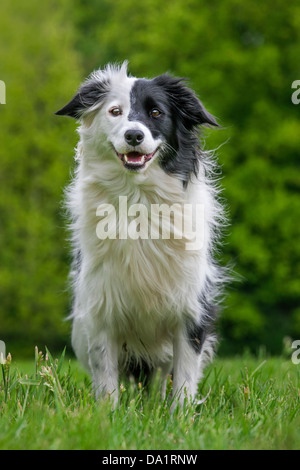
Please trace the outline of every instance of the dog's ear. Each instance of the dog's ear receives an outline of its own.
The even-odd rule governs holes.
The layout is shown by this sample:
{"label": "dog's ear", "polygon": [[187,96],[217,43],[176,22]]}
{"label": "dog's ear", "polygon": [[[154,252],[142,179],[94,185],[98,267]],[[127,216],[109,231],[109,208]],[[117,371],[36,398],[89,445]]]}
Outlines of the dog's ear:
{"label": "dog's ear", "polygon": [[89,79],[80,87],[78,91],[69,103],[68,103],[54,114],[59,115],[64,115],[69,116],[76,119],[80,119],[86,111],[92,111],[96,109],[101,102],[108,90],[108,87],[106,82],[95,80],[97,79]]}
{"label": "dog's ear", "polygon": [[156,83],[164,88],[168,95],[172,106],[175,112],[180,118],[186,129],[191,130],[194,126],[201,125],[207,125],[219,127],[219,125],[214,117],[208,112],[192,90],[183,84],[186,79],[173,77],[167,74],[165,74],[155,78],[154,80]]}

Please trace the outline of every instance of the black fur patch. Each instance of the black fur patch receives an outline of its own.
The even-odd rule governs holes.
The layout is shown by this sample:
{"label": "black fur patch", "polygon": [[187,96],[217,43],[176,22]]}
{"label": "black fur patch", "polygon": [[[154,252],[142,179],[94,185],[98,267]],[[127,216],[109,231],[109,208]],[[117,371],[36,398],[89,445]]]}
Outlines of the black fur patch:
{"label": "black fur patch", "polygon": [[202,348],[206,335],[206,330],[201,326],[193,322],[188,322],[187,327],[187,334],[189,342],[193,348],[196,353],[200,355]]}
{"label": "black fur patch", "polygon": [[145,386],[149,383],[150,377],[153,371],[145,360],[141,360],[138,362],[133,357],[129,362],[126,372],[128,376],[132,376],[133,377],[135,381],[140,382]]}
{"label": "black fur patch", "polygon": [[190,343],[196,353],[200,355],[205,340],[207,336],[213,333],[215,328],[215,323],[217,319],[217,310],[215,306],[206,304],[204,302],[200,302],[205,311],[204,321],[200,325],[192,321],[188,321],[186,326],[187,336]]}
{"label": "black fur patch", "polygon": [[[160,138],[165,144],[160,154],[159,163],[163,170],[170,174],[177,174],[186,185],[192,173],[197,174],[199,161],[201,154],[199,146],[197,125],[207,125],[218,126],[215,119],[205,108],[193,92],[182,83],[183,79],[173,77],[165,74],[151,80],[139,79],[135,82],[131,90],[131,110],[129,116],[129,120],[142,122],[151,132],[154,139]],[[150,115],[152,109],[158,109],[161,113],[157,118]]]}
{"label": "black fur patch", "polygon": [[54,114],[59,115],[64,115],[72,117],[76,119],[80,118],[85,111],[93,106],[98,102],[100,102],[109,90],[109,86],[108,82],[103,82],[94,79],[90,79],[80,87],[78,91],[72,100]]}

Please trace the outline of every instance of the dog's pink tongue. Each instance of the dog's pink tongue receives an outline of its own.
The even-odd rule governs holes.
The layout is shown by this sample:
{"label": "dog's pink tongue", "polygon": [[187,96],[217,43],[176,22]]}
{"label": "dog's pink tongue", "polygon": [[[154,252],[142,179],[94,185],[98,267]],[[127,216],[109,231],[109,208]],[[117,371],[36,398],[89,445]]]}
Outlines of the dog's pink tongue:
{"label": "dog's pink tongue", "polygon": [[139,152],[129,152],[127,155],[127,161],[130,162],[136,162],[140,161],[143,155],[138,153]]}

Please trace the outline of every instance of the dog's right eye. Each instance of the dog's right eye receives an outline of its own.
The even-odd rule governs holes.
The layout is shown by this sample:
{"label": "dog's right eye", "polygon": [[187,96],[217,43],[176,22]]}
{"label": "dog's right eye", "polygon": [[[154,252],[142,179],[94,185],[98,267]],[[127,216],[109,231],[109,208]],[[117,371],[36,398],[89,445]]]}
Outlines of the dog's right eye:
{"label": "dog's right eye", "polygon": [[161,111],[157,108],[153,108],[150,112],[150,116],[154,118],[158,118],[161,114]]}
{"label": "dog's right eye", "polygon": [[122,111],[120,107],[114,107],[110,109],[109,112],[111,115],[116,117],[117,116],[121,115],[122,113]]}

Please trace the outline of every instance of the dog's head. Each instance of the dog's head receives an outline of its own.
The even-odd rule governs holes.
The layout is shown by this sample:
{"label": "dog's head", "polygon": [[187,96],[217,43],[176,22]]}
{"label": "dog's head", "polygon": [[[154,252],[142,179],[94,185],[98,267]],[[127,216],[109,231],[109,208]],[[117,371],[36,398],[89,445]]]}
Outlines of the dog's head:
{"label": "dog's head", "polygon": [[93,133],[99,134],[101,142],[107,143],[113,152],[112,158],[117,158],[126,170],[137,172],[143,171],[156,159],[165,171],[186,177],[195,170],[198,161],[197,152],[198,141],[195,131],[198,125],[206,125],[217,126],[215,118],[207,111],[191,89],[185,86],[184,80],[165,74],[150,80],[131,77],[127,73],[127,65],[125,62],[121,67],[109,66],[104,70],[96,71],[85,81],[71,101],[55,114],[66,115],[80,120],[84,126],[91,128]]}

